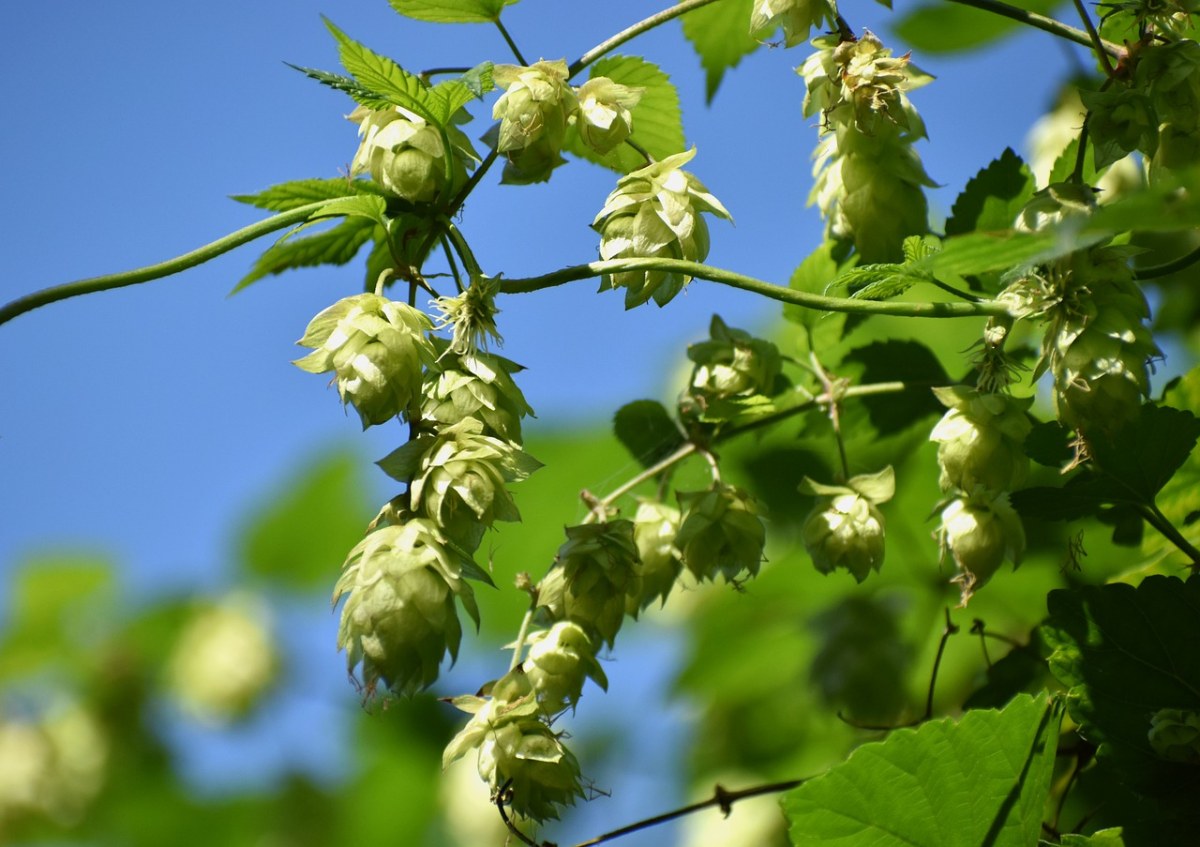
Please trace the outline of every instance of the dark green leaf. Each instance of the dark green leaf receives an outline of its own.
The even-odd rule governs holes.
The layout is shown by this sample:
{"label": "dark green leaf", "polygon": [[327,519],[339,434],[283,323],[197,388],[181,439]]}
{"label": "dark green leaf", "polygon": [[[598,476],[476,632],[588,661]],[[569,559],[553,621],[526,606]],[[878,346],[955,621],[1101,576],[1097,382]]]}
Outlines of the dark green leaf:
{"label": "dark green leaf", "polygon": [[636,459],[645,467],[649,467],[672,453],[682,445],[683,437],[666,408],[659,402],[652,400],[637,400],[622,406],[616,413],[613,424],[614,434]]}
{"label": "dark green leaf", "polygon": [[[922,385],[945,384],[951,382],[937,358],[926,346],[911,340],[878,341],[854,350],[845,355],[847,361],[860,363],[865,367],[861,379],[864,384],[895,381],[913,382]],[[913,390],[878,396],[865,396],[855,401],[863,404],[867,410],[871,421],[881,436],[898,431],[929,415],[943,412],[944,408],[930,390]]]}
{"label": "dark green leaf", "polygon": [[945,227],[946,236],[962,234],[976,230],[1006,230],[1011,228],[1022,207],[1032,195],[1034,187],[1033,178],[1024,162],[1008,147],[1002,154],[968,181],[963,191],[955,201]]}
{"label": "dark green leaf", "polygon": [[1130,503],[1125,498],[1127,493],[1110,479],[1085,471],[1072,478],[1061,488],[1045,486],[1029,488],[1010,494],[1012,506],[1024,517],[1047,521],[1071,521],[1098,514],[1104,506],[1116,503]]}
{"label": "dark green leaf", "polygon": [[373,221],[358,217],[345,219],[332,228],[316,234],[301,238],[286,238],[277,242],[262,253],[251,270],[240,280],[231,293],[236,293],[264,277],[281,273],[287,270],[328,264],[333,265],[346,265],[357,255],[364,244],[371,239],[377,228]]}
{"label": "dark green leaf", "polygon": [[1060,842],[1061,847],[1126,847],[1119,827],[1099,831],[1089,836],[1074,834],[1064,834]]}
{"label": "dark green leaf", "polygon": [[[678,92],[668,76],[655,65],[637,57],[625,56],[609,56],[598,61],[591,67],[590,78],[606,77],[619,84],[643,89],[640,102],[631,111],[632,133],[631,140],[657,160],[682,151],[686,148]],[[567,134],[566,148],[569,152],[622,173],[626,173],[646,166],[645,158],[630,145],[619,145],[602,157],[585,145],[573,127]]]}
{"label": "dark green leaf", "polygon": [[[1180,468],[1163,487],[1155,499],[1162,513],[1184,536],[1193,545],[1200,544],[1200,521],[1196,518],[1200,510],[1200,453],[1193,450]],[[1175,382],[1164,394],[1164,402],[1173,408],[1187,410],[1196,413],[1200,412],[1200,367],[1195,367],[1181,379]],[[1147,533],[1144,550],[1149,553],[1175,551],[1172,543],[1159,533]]]}
{"label": "dark green leaf", "polygon": [[[1006,654],[988,667],[985,684],[971,695],[964,704],[965,709],[992,708],[1004,707],[1018,693],[1034,693],[1047,688],[1053,682],[1050,678],[1046,660],[1042,654],[1044,650],[1038,631],[1034,630],[1027,645],[1015,646]],[[995,650],[996,641],[984,642],[991,645],[988,649]]]}
{"label": "dark green leaf", "polygon": [[1097,440],[1091,445],[1092,457],[1105,474],[1129,490],[1130,495],[1148,504],[1189,457],[1200,435],[1200,420],[1191,412],[1166,406],[1144,404],[1136,423],[1122,431],[1115,442]]}
{"label": "dark green leaf", "polygon": [[241,562],[248,573],[294,589],[326,589],[331,586],[347,553],[363,535],[370,513],[359,457],[349,451],[338,451],[316,458],[279,488],[277,495],[266,500],[264,505],[251,514],[238,536]]}
{"label": "dark green leaf", "polygon": [[711,102],[726,71],[737,66],[742,58],[758,49],[760,43],[749,34],[749,26],[754,0],[726,0],[726,2],[713,3],[690,12],[682,16],[683,33],[693,46],[699,56],[706,75],[706,98]]}
{"label": "dark green leaf", "polygon": [[499,20],[500,14],[504,7],[518,2],[518,0],[389,0],[390,6],[400,14],[413,19],[438,23],[491,23]]}
{"label": "dark green leaf", "polygon": [[896,730],[883,741],[862,745],[844,762],[786,795],[782,801],[793,846],[870,844],[874,847],[931,847],[969,845],[1029,845],[1037,842],[1054,767],[1060,708],[1045,696],[1018,695],[1004,710],[971,710],[958,723],[948,719],[929,722],[916,729]]}
{"label": "dark green leaf", "polygon": [[[845,313],[829,313],[785,303],[783,307],[783,317],[805,328],[808,338],[809,350],[821,350],[823,355],[842,338],[846,317]],[[788,284],[792,289],[808,293],[825,294],[830,286],[839,275],[841,268],[833,253],[837,246],[835,242],[825,241],[796,268]]]}
{"label": "dark green leaf", "polygon": [[855,720],[880,723],[894,720],[906,705],[905,678],[914,658],[913,651],[902,636],[898,605],[875,597],[852,595],[813,618],[810,624],[820,644],[811,666],[810,677],[827,703],[846,710]]}
{"label": "dark green leaf", "polygon": [[1075,457],[1075,452],[1071,444],[1070,432],[1058,421],[1037,422],[1027,436],[1024,445],[1025,453],[1034,461],[1047,467],[1062,468]]}
{"label": "dark green leaf", "polygon": [[[892,30],[911,47],[925,53],[945,53],[962,51],[992,42],[1018,30],[1019,24],[1011,19],[971,7],[941,3],[927,3],[907,12],[892,26]],[[1026,0],[1019,5],[1026,9],[1045,14],[1056,6],[1060,0]]]}
{"label": "dark green leaf", "polygon": [[311,179],[291,181],[273,186],[259,193],[248,195],[234,195],[231,199],[260,208],[278,212],[285,211],[322,200],[354,196],[360,194],[379,194],[379,189],[372,183],[362,180],[350,180],[343,178],[332,179]]}

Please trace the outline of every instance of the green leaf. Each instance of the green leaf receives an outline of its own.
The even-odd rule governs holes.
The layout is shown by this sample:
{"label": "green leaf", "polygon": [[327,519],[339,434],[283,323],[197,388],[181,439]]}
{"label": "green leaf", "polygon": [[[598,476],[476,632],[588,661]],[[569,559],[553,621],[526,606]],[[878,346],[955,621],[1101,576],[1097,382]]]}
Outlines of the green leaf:
{"label": "green leaf", "polygon": [[[924,344],[909,340],[892,340],[872,343],[848,352],[845,361],[862,363],[864,369],[861,379],[863,384],[896,381],[904,381],[922,384],[943,384],[952,382],[935,355]],[[930,390],[914,390],[878,396],[865,396],[857,400],[866,408],[871,421],[881,435],[896,432],[927,416],[944,412],[944,408]]]}
{"label": "green leaf", "polygon": [[963,191],[954,202],[945,230],[946,236],[957,235],[977,230],[1006,230],[1012,227],[1021,209],[1033,194],[1034,182],[1028,167],[1010,148],[1005,148],[1002,154],[968,181]]}
{"label": "green leaf", "polygon": [[1089,836],[1074,834],[1063,834],[1060,843],[1061,847],[1125,847],[1121,827],[1106,829],[1096,832]]}
{"label": "green leaf", "polygon": [[371,239],[377,228],[373,221],[356,217],[346,219],[330,229],[302,238],[284,238],[267,248],[259,257],[252,268],[237,284],[230,293],[237,293],[264,277],[278,274],[291,269],[324,265],[346,265],[357,255],[364,244]]}
{"label": "green leaf", "polygon": [[[1183,464],[1163,487],[1155,499],[1162,513],[1192,545],[1200,544],[1200,454],[1193,450]],[[1164,402],[1175,408],[1188,410],[1194,413],[1200,412],[1200,367],[1194,367],[1189,373],[1171,385],[1164,394]],[[1143,547],[1144,552],[1151,553],[1175,552],[1175,546],[1159,533],[1147,533]]]}
{"label": "green leaf", "polygon": [[374,194],[360,194],[352,197],[336,198],[309,217],[309,223],[326,218],[340,216],[364,218],[386,227],[388,222],[386,216],[387,204],[384,197]]}
{"label": "green leaf", "polygon": [[400,14],[413,19],[438,23],[493,23],[499,20],[500,14],[504,7],[518,2],[518,0],[388,0],[391,7]]}
{"label": "green leaf", "polygon": [[1026,455],[1039,464],[1049,467],[1062,468],[1074,458],[1075,452],[1071,445],[1070,431],[1057,421],[1037,422],[1026,437],[1024,447]]}
{"label": "green leaf", "polygon": [[360,43],[352,39],[326,18],[325,24],[338,42],[340,60],[345,68],[361,86],[386,98],[389,102],[407,109],[440,126],[444,124],[448,116],[445,112],[445,104],[440,97],[432,96],[429,88],[416,76],[407,72],[392,60],[375,53]]}
{"label": "green leaf", "polygon": [[684,35],[692,44],[706,73],[706,100],[711,103],[727,69],[735,68],[742,58],[758,49],[760,43],[749,35],[749,26],[754,0],[726,0],[726,2],[714,3],[687,13],[681,18]]}
{"label": "green leaf", "polygon": [[[923,53],[946,53],[963,51],[996,41],[1005,36],[1018,31],[1018,22],[992,13],[965,6],[927,3],[909,11],[893,24],[892,31],[911,47]],[[1025,0],[1019,4],[1024,9],[1045,14],[1058,5],[1059,0]]]}
{"label": "green leaf", "polygon": [[[842,338],[846,319],[845,313],[823,312],[786,303],[783,307],[783,318],[802,326],[807,332],[809,350],[821,350],[823,355]],[[842,267],[833,255],[838,245],[832,241],[825,241],[798,266],[791,276],[789,287],[798,291],[824,295],[834,280],[838,277]]]}
{"label": "green leaf", "polygon": [[682,445],[683,437],[667,410],[661,403],[653,400],[637,400],[622,406],[614,417],[613,428],[615,436],[644,467],[649,467],[672,453]]}
{"label": "green leaf", "polygon": [[347,94],[358,103],[372,109],[388,109],[395,105],[391,99],[365,87],[352,78],[345,76],[289,63],[285,63],[290,67],[319,82],[324,85]]}
{"label": "green leaf", "polygon": [[[632,140],[658,161],[686,149],[678,92],[668,76],[655,65],[640,58],[629,56],[609,56],[598,61],[591,67],[590,78],[606,77],[619,84],[644,89],[638,105],[631,110]],[[627,173],[646,166],[646,161],[632,146],[621,144],[602,157],[582,142],[576,129],[572,127],[568,132],[565,146],[569,152],[621,173]]]}
{"label": "green leaf", "polygon": [[963,705],[968,709],[1003,707],[1018,693],[1032,693],[1044,689],[1052,683],[1043,653],[1044,647],[1035,628],[1027,645],[1017,645],[1001,658],[988,666],[985,684],[974,692]]}
{"label": "green leaf", "polygon": [[862,745],[844,762],[786,795],[782,800],[792,845],[872,845],[876,847],[931,847],[987,844],[1001,847],[1036,844],[1053,773],[1061,710],[1056,702],[1044,696],[1018,695],[1004,710],[971,710],[957,723],[949,719],[928,722],[918,728],[893,731],[884,741]]}
{"label": "green leaf", "polygon": [[276,185],[256,194],[244,195],[233,195],[231,199],[267,210],[281,212],[323,200],[367,194],[378,194],[379,190],[374,184],[363,180],[349,180],[344,178],[296,180]]}
{"label": "green leaf", "polygon": [[238,548],[242,566],[247,573],[297,590],[325,589],[331,586],[347,553],[363,535],[371,511],[364,494],[367,489],[360,458],[350,451],[340,450],[313,458],[250,515],[238,534]]}
{"label": "green leaf", "polygon": [[443,81],[432,87],[429,92],[430,97],[437,101],[438,114],[443,125],[448,124],[459,110],[474,99],[479,99],[495,88],[492,63],[485,62],[466,72],[458,78]]}

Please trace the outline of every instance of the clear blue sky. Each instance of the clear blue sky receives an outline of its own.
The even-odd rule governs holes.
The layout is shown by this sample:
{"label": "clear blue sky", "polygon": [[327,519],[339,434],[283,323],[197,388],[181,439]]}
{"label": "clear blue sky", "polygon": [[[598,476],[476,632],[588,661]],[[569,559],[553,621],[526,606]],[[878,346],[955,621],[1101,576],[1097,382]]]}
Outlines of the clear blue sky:
{"label": "clear blue sky", "polygon": [[[14,4],[6,10],[6,46],[0,57],[5,117],[0,149],[5,166],[0,300],[73,279],[137,267],[177,255],[260,217],[227,197],[291,179],[336,176],[356,150],[355,126],[342,119],[353,104],[286,67],[283,62],[337,70],[336,50],[319,17],[323,12],[349,34],[412,69],[511,60],[497,32],[486,26],[438,27],[402,20],[381,0],[224,0],[187,4],[129,0],[105,4],[62,1]],[[322,380],[293,368],[294,344],[312,314],[360,287],[360,267],[287,273],[227,300],[226,294],[258,255],[253,244],[175,278],[52,305],[0,327],[0,360],[6,368],[0,428],[0,601],[10,572],[26,554],[63,544],[106,551],[127,567],[128,586],[148,590],[221,584],[231,531],[241,513],[310,452],[334,440],[357,444],[366,459],[391,450],[392,432],[362,434]],[[803,83],[792,71],[807,50],[761,50],[728,75],[711,111],[703,103],[703,75],[676,22],[623,48],[660,64],[681,88],[688,139],[700,149],[691,167],[734,214],[736,227],[714,220],[712,262],[781,283],[818,243],[821,225],[806,203],[816,127],[800,115]],[[626,314],[619,294],[596,295],[593,281],[501,302],[505,354],[529,367],[520,381],[543,426],[604,417],[627,399],[664,395],[669,368],[719,311],[734,326],[765,326],[778,311],[751,296],[698,282],[663,310],[650,305]],[[1029,33],[971,62],[914,56],[938,81],[912,95],[932,138],[919,148],[932,176],[947,187],[934,193],[933,206],[944,211],[970,174],[1009,144],[1020,149],[1025,132],[1070,64],[1067,47],[1045,50],[1045,34]],[[497,169],[468,203],[462,225],[486,271],[521,277],[594,258],[597,238],[587,226],[612,187],[614,175],[584,162],[557,171],[549,186],[499,187]],[[525,0],[504,16],[527,56],[574,59],[588,47],[666,3],[626,0],[597,3]],[[853,26],[886,34],[888,12],[869,0],[845,0],[842,11]],[[342,659],[327,639],[328,667],[341,680]],[[484,107],[474,105],[476,138],[490,123]]]}

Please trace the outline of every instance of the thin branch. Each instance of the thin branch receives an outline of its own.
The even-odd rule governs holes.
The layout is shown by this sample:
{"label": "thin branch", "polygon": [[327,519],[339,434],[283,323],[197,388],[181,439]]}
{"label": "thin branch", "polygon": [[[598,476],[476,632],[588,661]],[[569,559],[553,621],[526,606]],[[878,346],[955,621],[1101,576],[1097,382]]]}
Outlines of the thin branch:
{"label": "thin branch", "polygon": [[495,803],[499,811],[501,817],[508,830],[522,842],[530,847],[543,847],[523,833],[510,819],[505,809],[505,801],[513,779],[509,779],[496,794],[495,799]]}
{"label": "thin branch", "polygon": [[520,65],[525,66],[529,64],[524,57],[509,33],[498,17],[495,21],[495,25]]}
{"label": "thin branch", "polygon": [[532,292],[575,281],[628,271],[659,270],[678,273],[727,285],[785,303],[821,311],[934,318],[973,317],[1009,314],[1006,307],[994,301],[971,303],[930,302],[924,303],[864,300],[811,294],[698,262],[657,257],[602,260],[563,268],[540,276],[502,281],[501,292],[511,294]]}
{"label": "thin branch", "polygon": [[1200,571],[1200,551],[1186,539],[1156,505],[1152,504],[1142,506],[1139,511],[1147,522],[1171,542],[1191,560],[1190,566],[1194,574]]}
{"label": "thin branch", "polygon": [[1200,261],[1200,247],[1197,248],[1182,256],[1169,262],[1135,271],[1134,276],[1138,281],[1163,277],[1185,269]]}
{"label": "thin branch", "polygon": [[947,0],[1000,15],[1090,48],[1097,46],[1110,56],[1120,58],[1124,53],[1123,48],[1115,43],[1100,39],[1098,45],[1094,43],[1088,33],[1051,18],[995,0]]}
{"label": "thin branch", "polygon": [[648,17],[614,35],[587,51],[569,67],[569,78],[574,77],[588,66],[609,52],[635,37],[683,14],[716,1],[717,0],[684,0],[684,1]]}
{"label": "thin branch", "polygon": [[651,466],[646,468],[619,486],[599,501],[600,505],[604,507],[611,506],[617,499],[646,481],[669,469],[673,466],[699,450],[698,446],[692,442],[687,442],[670,455]]}
{"label": "thin branch", "polygon": [[166,261],[134,270],[80,280],[51,287],[23,296],[0,307],[0,324],[40,307],[72,297],[120,288],[169,276],[198,265],[262,236],[311,219],[327,204],[345,198],[335,198],[304,205],[275,215],[238,230],[199,248]]}
{"label": "thin branch", "polygon": [[829,374],[819,360],[815,352],[811,352],[810,357],[814,372],[825,391],[825,396],[829,397],[829,416],[836,442],[840,461],[841,477],[837,481],[841,483],[846,482],[850,477],[849,468],[845,445],[840,423],[840,389],[846,387]]}
{"label": "thin branch", "polygon": [[1109,57],[1104,48],[1103,42],[1084,5],[1082,0],[1072,0],[1090,38],[1096,54],[1105,71],[1106,76],[1111,78],[1115,73]]}

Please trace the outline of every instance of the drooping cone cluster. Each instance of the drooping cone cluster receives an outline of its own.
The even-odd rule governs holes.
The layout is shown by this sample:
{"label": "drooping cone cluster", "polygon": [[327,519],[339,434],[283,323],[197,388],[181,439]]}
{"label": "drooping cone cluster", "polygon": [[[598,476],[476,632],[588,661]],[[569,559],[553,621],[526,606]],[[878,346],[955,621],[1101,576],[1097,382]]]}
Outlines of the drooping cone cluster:
{"label": "drooping cone cluster", "polygon": [[755,0],[751,13],[749,30],[751,35],[760,38],[768,37],[778,27],[782,27],[786,46],[791,47],[801,43],[807,39],[812,28],[832,28],[836,26],[837,8],[835,0]]}
{"label": "drooping cone cluster", "polygon": [[637,592],[628,596],[627,613],[635,616],[657,599],[664,603],[683,568],[681,553],[675,545],[676,538],[682,522],[682,512],[668,504],[650,500],[640,502],[634,517],[634,537],[639,556],[639,564],[637,572]]}
{"label": "drooping cone cluster", "polygon": [[819,497],[802,528],[803,541],[816,569],[823,574],[828,574],[839,568],[847,569],[861,584],[873,570],[880,571],[885,553],[885,521],[877,505],[891,499],[895,491],[894,471],[889,466],[878,473],[854,476],[843,485],[828,485],[816,482],[806,477],[800,487],[801,492]]}
{"label": "drooping cone cluster", "polygon": [[299,344],[315,351],[293,363],[310,374],[334,371],[342,403],[354,405],[365,427],[405,415],[419,396],[423,368],[434,361],[434,349],[426,334],[433,326],[428,317],[412,307],[375,294],[365,293],[342,299],[319,314],[311,321]]}
{"label": "drooping cone cluster", "polygon": [[469,418],[481,423],[483,434],[511,443],[521,443],[521,418],[534,414],[510,374],[521,371],[522,366],[501,357],[485,353],[458,355],[445,352],[438,360],[439,368],[426,373],[421,411],[423,420],[446,427]]}
{"label": "drooping cone cluster", "polygon": [[568,70],[564,60],[540,61],[531,66],[496,65],[493,72],[495,83],[506,91],[493,106],[493,118],[500,121],[496,150],[507,158],[504,176],[504,182],[519,184],[546,181],[553,169],[564,162],[561,152],[569,120],[579,110],[576,94],[568,83]]}
{"label": "drooping cone cluster", "polygon": [[950,555],[957,568],[957,574],[951,581],[959,584],[962,592],[961,605],[965,606],[974,592],[991,578],[1006,559],[1017,565],[1025,549],[1025,533],[1019,517],[1010,504],[1006,493],[976,489],[975,493],[956,497],[943,510],[937,535],[943,555]]}
{"label": "drooping cone cluster", "polygon": [[926,134],[924,124],[905,93],[926,83],[932,78],[912,65],[908,56],[894,57],[873,34],[865,31],[860,39],[839,42],[837,36],[818,37],[812,42],[818,49],[799,70],[808,87],[803,109],[806,116],[821,115],[821,139],[814,154],[814,187],[809,199],[820,207],[830,237],[852,241],[863,262],[893,262],[903,260],[902,243],[905,236],[927,233],[927,204],[921,186],[935,186],[911,145]]}
{"label": "drooping cone cluster", "polygon": [[[707,257],[709,249],[708,226],[701,213],[708,212],[730,220],[730,214],[696,177],[681,168],[695,156],[694,147],[621,177],[591,226],[601,234],[600,258],[604,260],[627,258],[667,258],[701,262]],[[660,307],[670,301],[692,277],[674,270],[638,270],[605,274],[602,288],[626,288],[625,306],[630,309],[653,298]]]}
{"label": "drooping cone cluster", "polygon": [[351,164],[351,177],[367,173],[385,192],[413,203],[429,203],[441,197],[451,196],[461,187],[478,157],[465,135],[455,127],[447,127],[445,139],[440,129],[428,123],[421,117],[399,106],[382,110],[373,110],[360,105],[347,118],[359,125],[360,146]]}
{"label": "drooping cone cluster", "polygon": [[557,621],[549,630],[531,633],[527,640],[528,648],[527,656],[521,666],[531,685],[540,708],[549,717],[576,706],[586,679],[590,678],[603,689],[607,689],[607,678],[596,658],[597,643],[579,623],[569,620]]}
{"label": "drooping cone cluster", "polygon": [[710,339],[688,346],[687,357],[695,363],[690,382],[690,392],[709,401],[758,394],[772,394],[777,379],[780,375],[782,360],[776,345],[769,341],[757,338],[742,330],[728,327],[719,316],[714,315],[710,324]]}
{"label": "drooping cone cluster", "polygon": [[581,138],[585,144],[601,155],[606,154],[629,138],[633,127],[632,110],[640,100],[643,89],[621,85],[605,77],[596,77],[586,82],[576,90],[576,95],[579,107],[577,126]]}
{"label": "drooping cone cluster", "polygon": [[1032,427],[1026,413],[1034,398],[1018,399],[1002,392],[986,393],[964,386],[936,387],[933,392],[949,410],[932,429],[930,440],[938,443],[939,485],[944,492],[956,490],[969,494],[980,488],[997,492],[1014,490],[1023,483],[1028,472],[1029,460],[1024,450],[1025,439]]}
{"label": "drooping cone cluster", "polygon": [[762,564],[765,541],[765,528],[759,515],[760,508],[750,494],[732,485],[718,483],[709,489],[695,492],[678,492],[677,496],[684,517],[674,542],[688,571],[698,580],[715,580],[719,574],[731,582],[744,575],[755,576]]}

